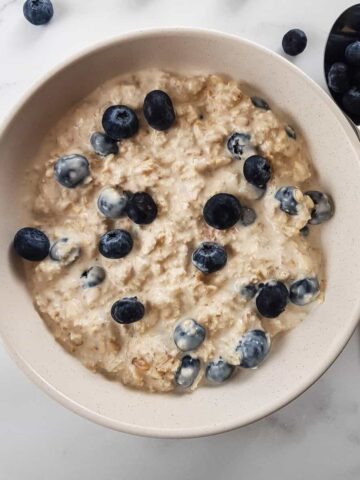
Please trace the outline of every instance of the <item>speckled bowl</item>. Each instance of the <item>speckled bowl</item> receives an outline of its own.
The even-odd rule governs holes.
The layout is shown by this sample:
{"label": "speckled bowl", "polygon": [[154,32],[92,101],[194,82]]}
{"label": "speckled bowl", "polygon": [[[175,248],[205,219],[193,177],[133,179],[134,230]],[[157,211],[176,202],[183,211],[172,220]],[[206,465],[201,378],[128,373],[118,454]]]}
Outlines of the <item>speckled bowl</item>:
{"label": "speckled bowl", "polygon": [[[283,58],[255,44],[236,37],[210,31],[186,29],[159,29],[122,36],[85,51],[51,73],[22,100],[4,126],[0,136],[0,210],[1,214],[0,249],[3,253],[0,266],[0,332],[5,344],[13,357],[26,374],[49,394],[70,409],[100,424],[129,433],[165,437],[187,437],[213,434],[245,425],[267,415],[291,401],[316,381],[335,359],[351,335],[359,319],[360,265],[359,240],[360,228],[355,209],[360,203],[360,183],[359,142],[354,132],[332,100],[312,80]],[[227,74],[250,85],[293,121],[306,137],[322,188],[332,194],[336,203],[336,214],[332,221],[321,227],[322,242],[326,258],[327,289],[325,303],[319,307],[297,328],[284,337],[275,347],[269,360],[257,371],[246,372],[219,388],[201,388],[191,395],[153,395],[131,390],[90,372],[61,348],[55,341],[36,312],[24,284],[20,263],[15,261],[9,247],[15,231],[21,226],[20,211],[19,179],[38,148],[40,140],[52,124],[71,106],[104,81],[118,74],[146,67],[159,67],[175,71],[194,70]]]}

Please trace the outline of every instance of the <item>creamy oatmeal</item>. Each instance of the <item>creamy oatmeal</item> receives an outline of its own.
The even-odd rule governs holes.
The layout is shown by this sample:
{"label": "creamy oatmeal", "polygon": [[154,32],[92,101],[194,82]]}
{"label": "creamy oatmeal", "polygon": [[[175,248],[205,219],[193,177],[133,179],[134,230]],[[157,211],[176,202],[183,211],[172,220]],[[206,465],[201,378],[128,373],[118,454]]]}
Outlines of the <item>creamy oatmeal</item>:
{"label": "creamy oatmeal", "polygon": [[[264,100],[245,95],[237,82],[214,75],[183,76],[153,70],[115,79],[103,85],[71,110],[45,138],[32,174],[36,177],[34,192],[29,206],[29,224],[47,234],[41,239],[46,255],[30,258],[21,249],[21,241],[15,237],[14,245],[20,256],[40,262],[26,262],[27,281],[37,309],[56,339],[87,367],[130,386],[154,392],[196,388],[202,382],[222,382],[241,368],[256,368],[268,353],[272,337],[297,325],[310,311],[305,305],[322,301],[324,287],[320,251],[315,248],[307,232],[320,228],[312,225],[330,217],[331,204],[327,196],[315,191],[305,195],[312,171],[306,146],[295,130],[275,115]],[[128,130],[120,142],[103,135],[103,127],[116,139],[110,124],[126,116]],[[165,92],[171,97],[157,97],[143,110],[144,97],[155,88]],[[163,105],[170,127],[166,129],[156,117]],[[125,114],[110,110],[111,105],[124,105],[131,108]],[[109,117],[102,126],[102,117],[107,108]]]}

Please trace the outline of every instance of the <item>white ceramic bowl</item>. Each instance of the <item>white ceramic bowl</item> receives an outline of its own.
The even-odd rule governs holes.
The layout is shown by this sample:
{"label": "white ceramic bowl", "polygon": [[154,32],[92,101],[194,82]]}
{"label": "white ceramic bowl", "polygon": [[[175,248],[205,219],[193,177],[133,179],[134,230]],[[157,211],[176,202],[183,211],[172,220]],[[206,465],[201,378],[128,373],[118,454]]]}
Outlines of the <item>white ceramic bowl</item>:
{"label": "white ceramic bowl", "polygon": [[[210,31],[185,29],[166,29],[141,32],[120,37],[86,51],[51,73],[27,95],[8,120],[0,136],[0,216],[1,220],[0,243],[1,258],[0,273],[0,332],[5,344],[20,367],[49,394],[70,409],[100,424],[126,432],[151,436],[182,437],[209,435],[242,426],[273,412],[299,395],[315,381],[335,359],[351,336],[359,317],[360,267],[359,238],[360,232],[357,209],[360,204],[360,183],[359,142],[343,115],[330,98],[311,80],[291,64],[272,52],[240,38]],[[155,395],[131,390],[90,372],[57,344],[34,309],[23,281],[20,264],[14,260],[9,246],[15,232],[20,226],[19,181],[49,127],[71,106],[104,81],[116,75],[145,67],[158,67],[174,71],[194,70],[227,74],[250,85],[264,96],[276,110],[282,111],[300,129],[307,140],[322,188],[333,195],[336,205],[336,214],[332,221],[321,227],[323,248],[325,252],[327,283],[325,303],[314,311],[300,326],[285,336],[274,349],[270,358],[259,371],[244,373],[220,388],[201,388],[190,395]]]}

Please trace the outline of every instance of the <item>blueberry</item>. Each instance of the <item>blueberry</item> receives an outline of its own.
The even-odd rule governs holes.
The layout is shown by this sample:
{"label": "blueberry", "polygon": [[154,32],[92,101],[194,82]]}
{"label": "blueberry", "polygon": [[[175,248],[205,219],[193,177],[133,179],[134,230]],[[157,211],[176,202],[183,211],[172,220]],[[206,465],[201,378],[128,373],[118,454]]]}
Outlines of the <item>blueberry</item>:
{"label": "blueberry", "polygon": [[111,309],[111,313],[112,317],[117,323],[124,324],[130,324],[138,321],[142,319],[145,313],[145,309],[143,304],[135,297],[126,297],[122,299],[117,301],[113,305]]}
{"label": "blueberry", "polygon": [[225,193],[218,193],[211,197],[206,203],[203,210],[203,215],[207,224],[214,228],[222,230],[227,229],[235,225],[240,219],[242,215],[242,208],[238,199],[233,195]]}
{"label": "blueberry", "polygon": [[134,223],[142,225],[152,223],[155,219],[157,215],[158,211],[157,206],[152,197],[148,193],[144,192],[138,192],[130,196],[128,200],[126,208],[126,212],[128,216]]}
{"label": "blueberry", "polygon": [[218,383],[222,383],[229,379],[232,374],[234,370],[234,366],[229,364],[221,359],[209,362],[206,368],[205,374],[207,379],[211,382]]}
{"label": "blueberry", "polygon": [[308,237],[310,233],[310,230],[308,226],[306,224],[304,227],[300,229],[300,235],[304,237]]}
{"label": "blueberry", "polygon": [[285,34],[282,41],[282,46],[285,53],[292,56],[296,56],[304,51],[307,45],[307,36],[302,30],[298,29],[292,29]]}
{"label": "blueberry", "polygon": [[279,316],[285,309],[288,302],[289,293],[287,288],[282,282],[278,281],[270,281],[265,284],[260,290],[256,298],[256,306],[260,314],[261,315],[268,318],[274,318]]}
{"label": "blueberry", "polygon": [[240,292],[241,296],[243,296],[246,300],[250,300],[255,297],[256,294],[258,290],[258,286],[255,284],[250,283],[241,287]]}
{"label": "blueberry", "polygon": [[114,105],[107,108],[104,113],[102,119],[102,125],[106,134],[114,140],[118,141],[122,139],[126,139],[132,137],[138,132],[139,126],[138,118],[135,112],[129,107],[122,105]]}
{"label": "blueberry", "polygon": [[46,24],[50,21],[53,16],[54,12],[52,2],[49,0],[26,0],[23,6],[23,13],[25,17],[28,21],[34,25],[42,25]]}
{"label": "blueberry", "polygon": [[26,227],[19,230],[16,234],[13,241],[13,246],[17,254],[23,258],[30,261],[40,261],[47,257],[50,247],[50,243],[48,237],[41,231],[35,228]]}
{"label": "blueberry", "polygon": [[360,109],[360,88],[356,87],[352,87],[345,93],[342,99],[342,103],[344,108],[348,113],[356,115],[359,115]]}
{"label": "blueberry", "polygon": [[347,91],[350,87],[349,76],[349,69],[347,65],[341,62],[337,62],[332,65],[329,70],[327,77],[328,85],[330,89],[337,93],[343,93]]}
{"label": "blueberry", "polygon": [[133,241],[130,233],[124,230],[119,229],[115,229],[108,232],[103,235],[100,239],[98,249],[99,247],[99,251],[104,257],[112,259],[119,259],[124,257],[128,255],[131,251],[133,247]]}
{"label": "blueberry", "polygon": [[270,110],[270,106],[269,105],[265,100],[260,97],[256,96],[252,96],[251,99],[252,102],[255,107],[262,109],[267,111]]}
{"label": "blueberry", "polygon": [[50,251],[50,258],[55,261],[61,262],[65,265],[69,265],[74,262],[80,255],[80,248],[77,242],[73,241],[66,237],[64,237],[59,239],[51,246]]}
{"label": "blueberry", "polygon": [[185,351],[189,351],[194,350],[199,347],[204,340],[206,335],[205,328],[194,320],[192,319],[185,319],[179,323],[176,327],[174,331],[174,341],[176,345],[180,350]]}
{"label": "blueberry", "polygon": [[146,95],[143,106],[144,115],[146,120],[151,127],[157,130],[162,131],[169,129],[173,124],[175,120],[175,113],[172,102],[168,94],[163,91],[159,90],[153,90]]}
{"label": "blueberry", "polygon": [[102,215],[108,218],[112,218],[113,219],[123,217],[126,213],[126,208],[127,204],[130,194],[119,189],[112,187],[105,187],[100,193],[97,202],[98,209]]}
{"label": "blueberry", "polygon": [[298,215],[297,205],[298,207],[298,202],[296,198],[298,190],[297,188],[290,186],[282,187],[277,191],[274,198],[280,202],[280,209],[284,212],[290,215]]}
{"label": "blueberry", "polygon": [[102,267],[98,266],[92,266],[87,270],[82,273],[80,281],[81,281],[81,285],[83,289],[91,288],[97,286],[103,282],[106,276],[106,272],[105,271]]}
{"label": "blueberry", "polygon": [[227,142],[227,148],[230,153],[234,159],[239,160],[244,160],[250,156],[256,154],[256,150],[254,146],[253,146],[251,142],[251,138],[250,134],[234,132],[228,139]]}
{"label": "blueberry", "polygon": [[355,66],[360,66],[360,41],[356,41],[347,46],[347,47],[345,51],[345,56],[348,63]]}
{"label": "blueberry", "polygon": [[236,349],[236,350],[240,355],[240,367],[247,368],[256,368],[263,362],[267,355],[270,349],[270,340],[268,336],[264,331],[260,330],[251,330],[246,333],[241,339]]}
{"label": "blueberry", "polygon": [[297,137],[295,129],[290,125],[288,125],[284,127],[286,133],[289,138],[296,140]]}
{"label": "blueberry", "polygon": [[352,85],[360,88],[360,70],[357,70],[357,71],[353,73],[351,83],[352,81]]}
{"label": "blueberry", "polygon": [[247,207],[242,207],[242,215],[240,221],[239,221],[241,225],[246,226],[248,226],[252,224],[256,221],[257,217],[257,215],[254,209]]}
{"label": "blueberry", "polygon": [[311,218],[309,221],[310,224],[315,225],[320,224],[329,220],[333,216],[334,212],[334,207],[332,199],[327,195],[321,192],[317,191],[308,191],[304,194],[310,196],[314,204],[314,207],[311,213]]}
{"label": "blueberry", "polygon": [[220,245],[214,242],[204,242],[192,253],[192,262],[196,268],[205,274],[213,273],[221,269],[226,265],[227,261],[227,254],[225,249]]}
{"label": "blueberry", "polygon": [[188,388],[192,386],[194,382],[200,371],[200,363],[199,359],[194,358],[186,354],[181,360],[180,365],[175,374],[175,381],[177,385],[183,388]]}
{"label": "blueberry", "polygon": [[271,176],[271,167],[269,161],[265,158],[259,155],[255,155],[250,157],[246,160],[244,164],[243,171],[245,178],[249,183],[259,188],[264,189]]}
{"label": "blueberry", "polygon": [[306,305],[310,303],[315,300],[318,295],[320,291],[320,287],[318,279],[315,277],[311,278],[305,278],[297,281],[293,283],[290,287],[290,298],[291,302],[297,305],[302,306]]}
{"label": "blueberry", "polygon": [[90,138],[90,142],[96,154],[102,156],[106,156],[112,154],[116,154],[119,152],[119,148],[117,142],[107,135],[101,132],[94,132]]}
{"label": "blueberry", "polygon": [[55,175],[55,179],[63,186],[67,188],[74,188],[81,184],[90,173],[88,160],[84,156],[77,154],[72,154],[60,157],[56,162],[54,168]]}

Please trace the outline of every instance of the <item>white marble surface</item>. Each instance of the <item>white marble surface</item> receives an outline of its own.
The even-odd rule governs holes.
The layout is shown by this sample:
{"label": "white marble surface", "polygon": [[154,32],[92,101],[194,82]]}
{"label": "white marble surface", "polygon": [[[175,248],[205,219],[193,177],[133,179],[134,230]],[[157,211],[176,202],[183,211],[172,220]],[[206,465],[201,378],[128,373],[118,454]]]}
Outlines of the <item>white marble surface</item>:
{"label": "white marble surface", "polygon": [[[358,329],[338,360],[316,385],[294,402],[279,412],[255,424],[233,432],[210,438],[175,441],[138,438],[111,431],[93,424],[64,409],[31,384],[15,366],[0,345],[0,480],[80,479],[95,480],[126,479],[171,479],[214,480],[220,477],[228,480],[247,478],[253,480],[271,479],[356,480],[360,479],[360,333]],[[308,33],[309,43],[306,51],[295,62],[323,86],[322,55],[327,33],[337,15],[354,2],[343,0],[54,0],[55,16],[51,24],[44,28],[33,27],[22,18],[22,0],[0,0],[0,120],[34,81],[72,53],[99,40],[140,27],[180,25],[209,27],[241,35],[280,52],[282,34],[292,27],[301,27]]]}

